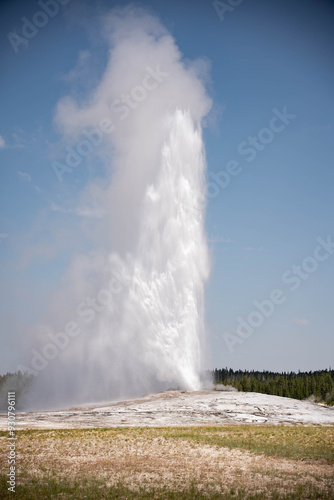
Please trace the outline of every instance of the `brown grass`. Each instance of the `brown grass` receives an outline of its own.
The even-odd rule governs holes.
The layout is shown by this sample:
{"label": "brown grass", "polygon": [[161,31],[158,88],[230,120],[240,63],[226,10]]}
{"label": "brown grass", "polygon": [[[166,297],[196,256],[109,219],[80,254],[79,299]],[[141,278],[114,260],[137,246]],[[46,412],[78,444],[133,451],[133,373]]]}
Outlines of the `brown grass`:
{"label": "brown grass", "polygon": [[[318,455],[326,438],[333,445],[333,428],[299,428],[272,427],[265,427],[266,439],[272,442],[273,454],[259,452],[261,439],[265,438],[260,427],[243,426],[241,435],[237,430],[241,427],[215,428],[137,428],[47,431],[21,431],[17,434],[18,484],[28,484],[32,477],[43,483],[48,479],[82,481],[86,478],[99,481],[107,488],[121,484],[132,491],[164,487],[171,491],[181,491],[195,484],[198,491],[229,492],[243,490],[250,496],[259,494],[261,498],[268,498],[273,494],[280,496],[291,494],[298,498],[329,498],[334,488],[334,464],[327,458]],[[275,456],[275,451],[282,440],[291,441],[295,435],[295,448],[302,448],[299,460]],[[3,435],[0,439],[1,453],[1,474],[7,473],[6,458],[7,437]],[[312,455],[318,442],[317,459]],[[256,446],[257,453],[250,451]]]}

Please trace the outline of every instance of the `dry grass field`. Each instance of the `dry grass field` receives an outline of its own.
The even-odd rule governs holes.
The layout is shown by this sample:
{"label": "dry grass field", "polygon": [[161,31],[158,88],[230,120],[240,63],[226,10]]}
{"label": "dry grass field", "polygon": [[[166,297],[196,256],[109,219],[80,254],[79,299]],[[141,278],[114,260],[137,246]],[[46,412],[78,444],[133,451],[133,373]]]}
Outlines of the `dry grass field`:
{"label": "dry grass field", "polygon": [[244,425],[220,427],[126,428],[51,430],[26,430],[17,432],[17,485],[15,494],[7,491],[6,475],[8,471],[7,456],[7,432],[0,432],[1,460],[1,475],[0,498],[37,499],[61,498],[96,499],[104,498],[117,499],[231,499],[260,499],[265,498],[284,499],[334,499],[334,427],[306,426],[260,426]]}

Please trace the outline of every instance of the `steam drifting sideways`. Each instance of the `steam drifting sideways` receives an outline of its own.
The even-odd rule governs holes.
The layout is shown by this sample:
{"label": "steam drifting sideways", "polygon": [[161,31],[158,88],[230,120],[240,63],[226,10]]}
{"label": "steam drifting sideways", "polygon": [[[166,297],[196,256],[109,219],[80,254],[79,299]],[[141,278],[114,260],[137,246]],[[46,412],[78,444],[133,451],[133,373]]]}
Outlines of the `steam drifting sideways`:
{"label": "steam drifting sideways", "polygon": [[[200,124],[210,110],[211,102],[204,89],[208,71],[206,61],[184,61],[173,38],[155,17],[140,9],[130,7],[113,11],[103,20],[103,32],[109,47],[108,63],[100,81],[83,103],[68,96],[58,101],[55,122],[66,144],[75,144],[82,138],[82,130],[92,133],[111,117],[113,125],[105,136],[98,153],[105,167],[105,176],[90,182],[81,194],[79,202],[80,209],[93,224],[88,224],[93,249],[84,255],[76,255],[62,281],[62,288],[52,300],[50,316],[34,330],[41,332],[39,352],[62,331],[69,320],[76,324],[67,340],[62,335],[62,346],[35,379],[31,395],[31,406],[58,406],[113,399],[166,389],[170,386],[192,389],[200,388],[199,376],[205,344],[203,288],[209,273],[209,258],[204,230],[205,160]],[[63,178],[70,183],[76,171]]]}

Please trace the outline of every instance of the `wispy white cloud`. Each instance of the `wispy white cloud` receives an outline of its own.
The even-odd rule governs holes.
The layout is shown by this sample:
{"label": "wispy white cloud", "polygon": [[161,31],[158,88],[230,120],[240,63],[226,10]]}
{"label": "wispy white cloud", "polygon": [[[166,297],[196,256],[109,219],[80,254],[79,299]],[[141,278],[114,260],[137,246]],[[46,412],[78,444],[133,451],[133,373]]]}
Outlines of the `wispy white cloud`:
{"label": "wispy white cloud", "polygon": [[261,252],[265,251],[265,248],[262,246],[258,247],[247,247],[243,248],[244,251],[251,252]]}
{"label": "wispy white cloud", "polygon": [[11,143],[10,147],[13,148],[21,148],[25,147],[26,143],[26,140],[21,136],[24,135],[24,132],[20,130],[20,134],[22,135],[18,135],[17,133],[13,133],[12,136],[13,141],[11,141]]}
{"label": "wispy white cloud", "polygon": [[91,57],[91,52],[87,50],[83,50],[79,52],[79,54],[78,59],[75,67],[68,72],[67,74],[62,76],[61,79],[64,81],[71,83],[82,77],[87,75],[88,70],[89,66],[88,62]]}
{"label": "wispy white cloud", "polygon": [[31,182],[32,180],[31,176],[28,173],[20,171],[17,171],[18,176],[20,181],[23,182]]}
{"label": "wispy white cloud", "polygon": [[30,174],[26,172],[18,171],[17,170],[17,174],[20,182],[26,182],[30,184],[33,189],[40,194],[43,193],[43,189],[39,187],[39,186],[35,184],[31,184],[32,180],[32,178]]}
{"label": "wispy white cloud", "polygon": [[10,234],[4,233],[0,233],[0,243],[2,243],[2,241],[6,239],[9,235]]}
{"label": "wispy white cloud", "polygon": [[84,204],[74,208],[69,208],[63,207],[52,202],[49,207],[52,212],[56,212],[68,214],[73,214],[81,217],[94,218],[98,218],[98,219],[102,218],[105,212],[101,207],[97,206],[84,205]]}
{"label": "wispy white cloud", "polygon": [[41,129],[28,133],[20,128],[16,128],[16,131],[11,134],[10,140],[7,140],[6,147],[14,149],[20,149],[32,146],[32,145],[36,146],[39,143],[43,144],[48,143],[48,140],[44,137]]}
{"label": "wispy white cloud", "polygon": [[0,149],[4,149],[6,146],[6,142],[4,138],[2,138],[4,137],[0,135]]}
{"label": "wispy white cloud", "polygon": [[33,186],[36,191],[40,194],[43,192],[43,189],[36,185]]}
{"label": "wispy white cloud", "polygon": [[70,213],[73,211],[70,209],[68,209],[64,207],[58,205],[53,202],[51,202],[50,207],[49,206],[50,211],[55,212],[66,213]]}
{"label": "wispy white cloud", "polygon": [[292,321],[292,323],[297,325],[299,326],[303,326],[305,327],[309,325],[309,321],[307,319],[303,318],[294,318]]}
{"label": "wispy white cloud", "polygon": [[233,244],[236,242],[232,239],[228,238],[227,239],[220,237],[217,236],[213,236],[208,238],[208,242],[213,243],[220,243]]}
{"label": "wispy white cloud", "polygon": [[99,207],[82,206],[76,208],[75,211],[76,214],[82,217],[96,218],[101,219],[105,213],[104,210]]}
{"label": "wispy white cloud", "polygon": [[18,267],[20,269],[25,269],[33,260],[37,258],[45,260],[50,260],[56,256],[58,252],[57,245],[49,244],[36,244],[25,248],[21,257]]}

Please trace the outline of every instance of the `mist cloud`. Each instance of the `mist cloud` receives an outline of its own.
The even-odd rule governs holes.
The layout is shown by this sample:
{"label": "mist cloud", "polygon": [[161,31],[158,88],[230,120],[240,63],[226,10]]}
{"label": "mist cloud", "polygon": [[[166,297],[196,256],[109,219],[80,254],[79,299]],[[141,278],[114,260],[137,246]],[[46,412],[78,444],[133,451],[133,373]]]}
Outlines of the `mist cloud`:
{"label": "mist cloud", "polygon": [[[56,106],[54,122],[64,144],[73,148],[108,120],[112,125],[92,154],[100,155],[106,172],[85,186],[75,211],[88,221],[88,230],[94,250],[73,256],[70,267],[61,280],[59,290],[51,300],[49,314],[31,330],[35,348],[40,354],[53,335],[63,331],[69,323],[76,323],[78,334],[68,337],[69,341],[36,377],[31,401],[33,406],[55,406],[131,395],[176,384],[197,388],[204,339],[203,306],[203,287],[209,268],[202,212],[188,210],[205,194],[205,160],[201,135],[201,122],[210,110],[211,102],[205,87],[208,69],[206,61],[185,61],[172,36],[157,18],[143,10],[131,7],[112,10],[101,22],[103,37],[108,46],[108,61],[104,72],[95,89],[83,98],[70,95],[63,97]],[[82,72],[91,59],[80,55],[80,68]],[[66,182],[72,182],[76,170],[66,177]]]}

